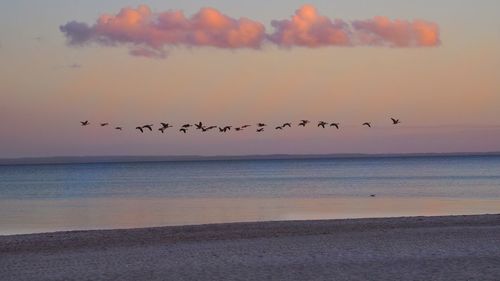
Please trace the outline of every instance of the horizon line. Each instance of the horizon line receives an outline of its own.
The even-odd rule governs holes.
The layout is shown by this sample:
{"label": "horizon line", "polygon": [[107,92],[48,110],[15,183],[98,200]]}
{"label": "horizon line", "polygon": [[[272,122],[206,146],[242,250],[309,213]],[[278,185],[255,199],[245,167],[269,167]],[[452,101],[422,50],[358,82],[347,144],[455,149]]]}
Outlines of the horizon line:
{"label": "horizon line", "polygon": [[282,160],[305,159],[320,159],[337,158],[341,159],[358,158],[370,158],[425,157],[436,157],[445,156],[449,157],[470,156],[500,156],[500,151],[475,152],[424,152],[414,153],[410,152],[402,153],[334,153],[288,154],[284,153],[270,154],[246,154],[224,155],[81,155],[49,156],[17,157],[0,158],[0,166],[4,165],[27,165],[50,164],[81,164],[104,163],[122,163],[145,162],[172,162],[195,161],[213,161],[236,160]]}

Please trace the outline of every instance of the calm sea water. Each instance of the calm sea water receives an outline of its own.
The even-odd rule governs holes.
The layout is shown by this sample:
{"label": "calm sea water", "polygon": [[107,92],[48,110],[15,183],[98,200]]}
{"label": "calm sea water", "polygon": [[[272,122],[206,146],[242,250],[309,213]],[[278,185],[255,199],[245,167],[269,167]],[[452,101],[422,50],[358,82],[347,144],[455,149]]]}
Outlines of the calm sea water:
{"label": "calm sea water", "polygon": [[382,196],[425,197],[496,198],[500,198],[500,157],[423,157],[287,160],[213,161],[142,163],[83,164],[51,165],[0,166],[0,199],[49,199],[72,198],[146,197],[194,198],[217,197],[307,197],[366,196],[373,193]]}
{"label": "calm sea water", "polygon": [[[280,219],[284,216],[275,217],[276,203],[289,213],[307,212],[307,208],[299,204],[308,202],[314,205],[315,200],[338,200],[358,199],[369,200],[371,194],[376,194],[375,200],[389,199],[392,201],[365,201],[381,203],[357,216],[367,216],[397,200],[422,199],[445,200],[480,200],[489,200],[495,203],[500,202],[500,156],[467,156],[463,157],[421,157],[273,160],[192,161],[182,162],[35,165],[0,166],[0,210],[4,218],[0,218],[0,233],[27,232],[38,230],[52,230],[108,227],[106,223],[100,222],[97,213],[93,219],[86,218],[84,223],[78,222],[78,215],[64,216],[68,211],[81,212],[98,212],[99,208],[108,215],[124,204],[138,205],[145,204],[140,209],[141,217],[135,219],[136,223],[110,224],[109,227],[156,225],[229,221],[212,213],[209,219],[198,219],[226,204],[223,211],[241,215],[230,220]],[[192,218],[173,222],[165,218],[182,207],[184,215]],[[325,207],[318,218],[340,217],[335,215],[336,210]],[[476,203],[475,212],[481,212],[481,203]],[[127,213],[127,209],[119,209],[120,215]],[[152,219],[153,215],[162,218],[159,222]],[[53,219],[59,215],[65,223]],[[395,215],[403,213],[394,208]],[[231,202],[244,202],[231,206]],[[270,213],[266,217],[266,207]],[[76,220],[68,225],[70,219]],[[255,217],[257,210],[260,215]]]}

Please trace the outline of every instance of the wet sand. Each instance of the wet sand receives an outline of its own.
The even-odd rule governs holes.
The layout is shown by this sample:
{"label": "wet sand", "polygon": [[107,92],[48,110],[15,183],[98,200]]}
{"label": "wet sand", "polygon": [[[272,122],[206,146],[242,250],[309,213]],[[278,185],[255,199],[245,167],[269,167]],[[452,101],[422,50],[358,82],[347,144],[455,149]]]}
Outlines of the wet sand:
{"label": "wet sand", "polygon": [[0,236],[0,280],[7,280],[500,280],[500,215],[482,215],[476,216],[420,217],[339,220],[242,223],[113,230],[81,231],[23,235]]}

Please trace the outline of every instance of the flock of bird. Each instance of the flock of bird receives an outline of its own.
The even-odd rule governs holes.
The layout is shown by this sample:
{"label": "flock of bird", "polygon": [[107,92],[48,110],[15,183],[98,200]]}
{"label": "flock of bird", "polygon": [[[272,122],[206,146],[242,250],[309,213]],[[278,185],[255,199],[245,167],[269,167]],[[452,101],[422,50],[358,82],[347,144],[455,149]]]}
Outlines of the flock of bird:
{"label": "flock of bird", "polygon": [[[218,129],[218,132],[225,133],[234,129],[234,131],[242,131],[252,126],[253,125],[244,125],[237,127],[232,126],[228,125],[224,126],[206,126],[201,122],[194,124],[185,124],[180,127],[179,132],[183,133],[187,133],[189,129],[193,127],[197,130],[201,130],[202,132],[206,132],[211,130]],[[316,126],[323,128],[330,127],[340,129],[340,123],[335,122],[331,123],[323,121],[319,121]],[[135,127],[138,132],[143,133],[148,130],[152,132],[155,124],[147,124]],[[161,122],[158,131],[164,134],[166,130],[173,127],[173,126],[168,123]],[[256,132],[263,132],[268,125],[264,123],[256,123]],[[292,123],[288,122],[274,128],[276,130],[283,130],[286,128],[292,128]],[[306,120],[300,120],[297,126],[302,127],[306,127],[312,121]],[[390,119],[393,125],[397,125],[401,123],[399,119],[391,118]],[[80,122],[83,127],[91,125],[90,124],[89,120],[81,121]],[[365,122],[361,125],[371,128],[373,124],[370,122]],[[102,127],[110,126],[110,124],[106,122],[98,124]],[[124,130],[122,126],[117,126],[113,129],[120,131]]]}

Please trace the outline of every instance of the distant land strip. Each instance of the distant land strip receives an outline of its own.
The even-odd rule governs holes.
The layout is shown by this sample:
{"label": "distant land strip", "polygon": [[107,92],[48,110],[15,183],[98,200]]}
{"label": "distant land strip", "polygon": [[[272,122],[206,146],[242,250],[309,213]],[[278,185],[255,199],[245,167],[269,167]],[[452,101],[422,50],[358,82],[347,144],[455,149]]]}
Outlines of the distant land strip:
{"label": "distant land strip", "polygon": [[150,156],[66,156],[42,157],[0,158],[0,165],[29,165],[52,164],[81,164],[104,163],[123,163],[146,162],[165,162],[188,161],[211,161],[266,160],[283,160],[306,159],[332,159],[383,158],[427,157],[458,157],[469,156],[471,157],[500,156],[500,151],[496,152],[466,152],[444,153],[399,153],[377,154],[348,153],[332,154],[266,154],[244,155],[215,155],[211,156],[193,155]]}

